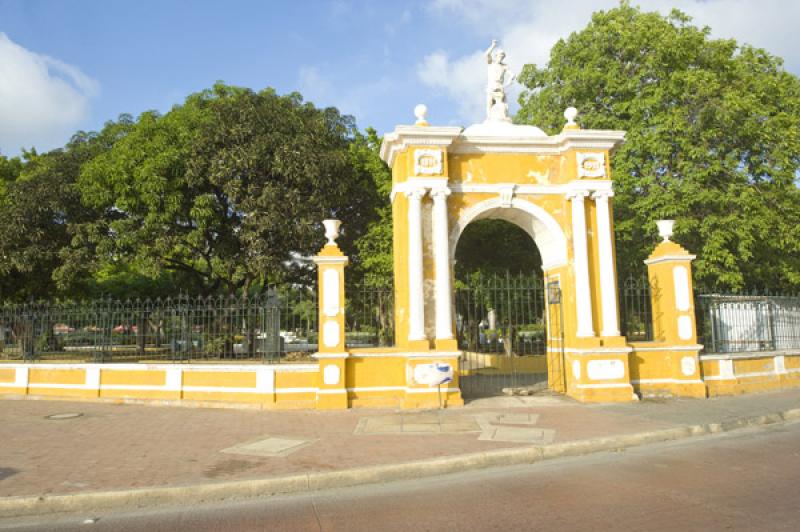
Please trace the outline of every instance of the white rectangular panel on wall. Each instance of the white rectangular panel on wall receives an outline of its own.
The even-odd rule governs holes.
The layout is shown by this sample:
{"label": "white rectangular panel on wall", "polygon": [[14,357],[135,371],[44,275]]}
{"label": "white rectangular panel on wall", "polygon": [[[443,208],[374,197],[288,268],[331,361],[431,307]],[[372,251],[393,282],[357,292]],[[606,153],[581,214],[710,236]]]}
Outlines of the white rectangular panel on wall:
{"label": "white rectangular panel on wall", "polygon": [[677,310],[682,311],[688,311],[690,307],[690,300],[688,276],[688,269],[684,266],[678,266],[673,269],[673,275],[675,295],[675,302]]}
{"label": "white rectangular panel on wall", "polygon": [[590,360],[587,364],[587,370],[588,378],[592,380],[609,380],[620,379],[625,376],[625,367],[622,361],[618,360]]}
{"label": "white rectangular panel on wall", "polygon": [[323,307],[325,315],[331,317],[337,316],[339,312],[340,296],[339,275],[337,270],[331,268],[326,270],[323,275],[324,289],[323,298],[324,300]]}

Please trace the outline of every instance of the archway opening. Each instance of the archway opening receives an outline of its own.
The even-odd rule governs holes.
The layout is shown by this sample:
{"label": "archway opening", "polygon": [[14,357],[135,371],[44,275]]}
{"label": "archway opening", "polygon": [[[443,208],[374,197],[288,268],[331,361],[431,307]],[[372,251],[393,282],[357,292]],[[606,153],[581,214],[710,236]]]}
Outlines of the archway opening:
{"label": "archway opening", "polygon": [[547,310],[541,256],[531,231],[514,216],[503,219],[478,217],[469,222],[458,237],[455,253],[455,307],[456,325],[459,347],[463,352],[461,367],[460,387],[465,397],[480,397],[502,393],[531,394],[547,389]]}

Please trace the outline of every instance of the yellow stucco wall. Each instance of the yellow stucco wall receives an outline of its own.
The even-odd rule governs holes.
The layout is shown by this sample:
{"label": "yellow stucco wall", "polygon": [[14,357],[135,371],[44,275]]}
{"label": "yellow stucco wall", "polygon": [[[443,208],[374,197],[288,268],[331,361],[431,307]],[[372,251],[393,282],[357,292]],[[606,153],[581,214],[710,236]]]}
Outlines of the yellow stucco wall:
{"label": "yellow stucco wall", "polygon": [[[700,357],[702,369],[709,396],[732,395],[747,393],[800,387],[800,351],[789,353],[738,354],[724,355],[704,355]],[[782,360],[782,364],[777,361]]]}

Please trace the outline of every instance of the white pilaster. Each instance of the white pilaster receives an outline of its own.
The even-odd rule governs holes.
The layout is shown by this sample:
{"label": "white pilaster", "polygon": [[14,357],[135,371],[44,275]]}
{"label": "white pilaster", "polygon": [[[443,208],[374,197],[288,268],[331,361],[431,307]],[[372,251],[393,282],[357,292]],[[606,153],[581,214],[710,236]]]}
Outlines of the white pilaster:
{"label": "white pilaster", "polygon": [[419,188],[404,192],[408,199],[408,276],[409,298],[409,341],[425,340],[424,321],[424,290],[423,286],[424,280],[423,261],[421,207],[422,199],[426,193],[425,189]]}
{"label": "white pilaster", "polygon": [[586,234],[586,226],[584,201],[590,192],[582,190],[570,191],[568,197],[572,203],[572,233],[575,278],[577,323],[576,336],[581,337],[590,337],[594,336],[592,321],[591,292],[590,288]]}
{"label": "white pilaster", "polygon": [[619,336],[619,331],[617,308],[617,285],[614,270],[614,264],[609,204],[609,198],[613,196],[613,190],[595,191],[592,196],[595,200],[597,221],[599,257],[599,270],[601,294],[602,322],[602,336]]}
{"label": "white pilaster", "polygon": [[451,278],[450,273],[449,240],[447,216],[447,197],[450,193],[450,189],[445,186],[433,188],[431,193],[433,200],[433,239],[436,281],[435,287],[436,339],[452,339]]}

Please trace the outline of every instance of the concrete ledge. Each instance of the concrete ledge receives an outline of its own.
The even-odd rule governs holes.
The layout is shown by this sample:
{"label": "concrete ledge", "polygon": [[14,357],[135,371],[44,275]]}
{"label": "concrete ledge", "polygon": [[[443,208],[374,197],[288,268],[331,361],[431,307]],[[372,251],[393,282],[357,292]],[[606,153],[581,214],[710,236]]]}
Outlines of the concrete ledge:
{"label": "concrete ledge", "polygon": [[224,482],[183,486],[146,488],[131,490],[80,493],[72,495],[52,495],[0,498],[0,517],[13,517],[59,513],[80,512],[148,506],[161,506],[173,504],[188,504],[252,498],[427,477],[493,467],[535,463],[543,460],[590,454],[731,431],[746,428],[788,422],[800,422],[800,408],[763,415],[746,417],[720,422],[686,426],[633,434],[628,434],[546,445],[506,449],[397,464],[384,465],[330,472],[293,475],[253,480]]}

